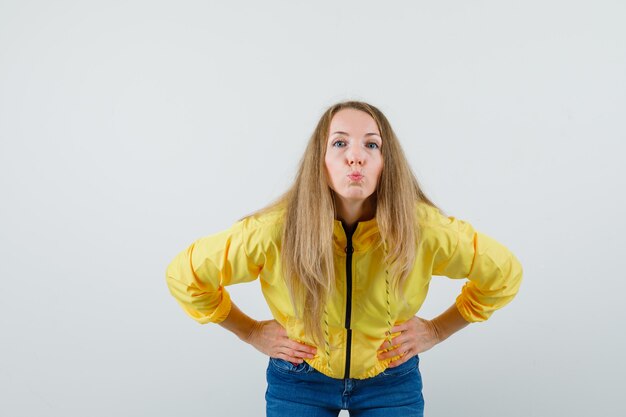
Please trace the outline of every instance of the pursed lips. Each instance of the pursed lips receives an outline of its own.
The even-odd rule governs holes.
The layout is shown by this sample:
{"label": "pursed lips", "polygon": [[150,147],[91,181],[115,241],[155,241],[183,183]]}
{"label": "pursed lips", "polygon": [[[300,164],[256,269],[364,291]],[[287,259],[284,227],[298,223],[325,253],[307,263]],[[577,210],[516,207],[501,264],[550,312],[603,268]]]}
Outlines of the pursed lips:
{"label": "pursed lips", "polygon": [[347,175],[351,180],[357,181],[363,178],[364,177],[363,174],[357,172],[353,172]]}

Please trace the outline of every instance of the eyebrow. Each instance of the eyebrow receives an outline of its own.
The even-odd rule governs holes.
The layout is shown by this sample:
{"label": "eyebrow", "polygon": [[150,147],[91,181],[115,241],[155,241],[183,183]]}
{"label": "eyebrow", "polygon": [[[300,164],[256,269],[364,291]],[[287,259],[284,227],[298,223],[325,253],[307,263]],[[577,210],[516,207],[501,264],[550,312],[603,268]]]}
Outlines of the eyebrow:
{"label": "eyebrow", "polygon": [[[370,132],[368,133],[366,133],[365,136],[376,136],[381,137],[378,133]],[[332,135],[337,134],[350,135],[346,132],[342,131],[336,131],[331,134]]]}

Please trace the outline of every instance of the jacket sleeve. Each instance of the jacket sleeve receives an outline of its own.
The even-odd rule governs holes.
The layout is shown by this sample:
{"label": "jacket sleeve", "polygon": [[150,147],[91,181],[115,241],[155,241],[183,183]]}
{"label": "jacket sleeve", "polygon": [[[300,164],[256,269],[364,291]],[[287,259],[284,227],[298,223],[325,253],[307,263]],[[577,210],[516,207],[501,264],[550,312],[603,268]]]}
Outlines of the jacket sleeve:
{"label": "jacket sleeve", "polygon": [[231,302],[229,294],[224,287],[233,284],[252,281],[258,277],[263,265],[262,256],[255,260],[249,256],[250,250],[258,253],[255,243],[250,240],[245,219],[236,223],[229,230],[198,239],[175,257],[166,269],[166,281],[170,292],[188,315],[201,324],[222,322],[228,315],[231,307]]}
{"label": "jacket sleeve", "polygon": [[463,287],[461,293],[456,300],[456,305],[461,315],[469,322],[477,322],[487,320],[495,310],[502,308],[512,300],[518,292],[522,279],[523,271],[520,262],[506,247],[494,239],[474,229],[471,224],[453,217],[449,217],[439,214],[438,225],[436,233],[438,249],[433,264],[433,275],[443,275],[452,278],[468,278],[468,282]]}

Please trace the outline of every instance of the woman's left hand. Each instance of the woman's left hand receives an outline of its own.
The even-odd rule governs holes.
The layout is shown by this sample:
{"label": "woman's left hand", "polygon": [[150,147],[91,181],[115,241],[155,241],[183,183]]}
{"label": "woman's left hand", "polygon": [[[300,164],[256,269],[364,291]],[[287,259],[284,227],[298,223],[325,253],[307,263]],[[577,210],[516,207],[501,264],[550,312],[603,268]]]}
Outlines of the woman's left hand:
{"label": "woman's left hand", "polygon": [[391,330],[392,334],[401,332],[390,340],[385,340],[379,349],[378,359],[383,360],[400,355],[400,357],[389,363],[388,367],[393,367],[401,365],[414,356],[428,350],[440,342],[436,329],[431,321],[415,316],[404,323],[394,326]]}

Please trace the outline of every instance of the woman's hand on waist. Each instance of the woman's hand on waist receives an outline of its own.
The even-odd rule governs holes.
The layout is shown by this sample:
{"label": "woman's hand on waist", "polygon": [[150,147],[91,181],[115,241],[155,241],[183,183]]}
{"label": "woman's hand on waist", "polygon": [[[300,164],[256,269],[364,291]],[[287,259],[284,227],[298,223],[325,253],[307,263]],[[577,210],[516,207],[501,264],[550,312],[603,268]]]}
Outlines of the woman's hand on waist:
{"label": "woman's hand on waist", "polygon": [[434,325],[431,321],[415,316],[402,324],[396,325],[390,330],[392,334],[400,332],[400,334],[390,339],[388,337],[379,348],[378,359],[383,360],[398,356],[399,358],[389,363],[389,367],[399,366],[409,360],[410,358],[428,350],[441,341]]}
{"label": "woman's hand on waist", "polygon": [[286,330],[275,320],[269,320],[265,321],[257,321],[250,332],[247,338],[242,339],[261,352],[271,357],[283,359],[295,363],[301,363],[303,359],[315,357],[316,352],[316,348],[295,341],[288,338]]}
{"label": "woman's hand on waist", "polygon": [[400,332],[396,337],[386,340],[379,349],[388,351],[379,352],[378,359],[382,360],[401,355],[401,357],[389,363],[389,367],[401,365],[413,356],[428,350],[449,337],[469,324],[463,317],[458,310],[455,303],[444,312],[432,320],[426,320],[416,316],[401,324],[394,326],[391,330],[392,334]]}

